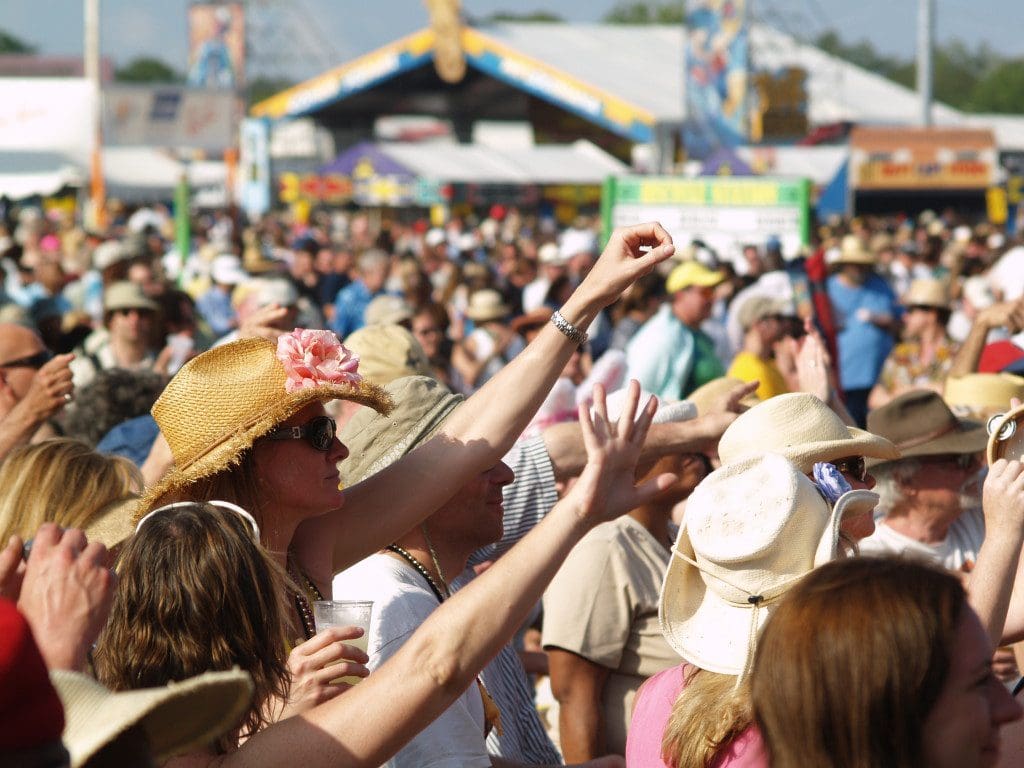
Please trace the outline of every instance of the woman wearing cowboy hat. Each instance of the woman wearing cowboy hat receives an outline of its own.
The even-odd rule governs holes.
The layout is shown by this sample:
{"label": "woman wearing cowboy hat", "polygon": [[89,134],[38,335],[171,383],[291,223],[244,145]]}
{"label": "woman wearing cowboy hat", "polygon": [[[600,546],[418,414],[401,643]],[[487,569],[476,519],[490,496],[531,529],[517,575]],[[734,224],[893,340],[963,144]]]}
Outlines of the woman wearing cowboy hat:
{"label": "woman wearing cowboy hat", "polygon": [[[675,252],[669,236],[659,224],[644,224],[615,231],[595,268],[530,346],[448,419],[435,438],[364,482],[341,491],[337,466],[348,451],[335,437],[335,426],[324,410],[324,403],[337,399],[350,400],[386,412],[390,404],[380,388],[357,375],[357,362],[329,331],[297,331],[280,337],[277,345],[262,339],[247,339],[218,347],[191,360],[171,381],[152,410],[174,457],[175,469],[145,493],[139,515],[170,501],[224,499],[249,510],[260,525],[262,543],[280,564],[287,567],[299,588],[292,593],[292,637],[314,635],[307,603],[329,593],[332,575],[393,541],[427,517],[471,477],[494,465],[518,436],[585,335],[582,330],[631,283]],[[654,246],[649,253],[641,253],[640,246]]]}

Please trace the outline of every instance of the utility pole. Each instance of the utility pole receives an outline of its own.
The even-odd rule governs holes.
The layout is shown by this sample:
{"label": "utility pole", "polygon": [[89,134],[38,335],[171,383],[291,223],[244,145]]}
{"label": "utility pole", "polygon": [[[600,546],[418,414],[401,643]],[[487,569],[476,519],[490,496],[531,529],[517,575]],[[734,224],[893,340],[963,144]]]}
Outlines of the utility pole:
{"label": "utility pole", "polygon": [[91,123],[88,130],[92,132],[94,139],[90,167],[90,196],[92,223],[97,229],[104,230],[106,223],[105,198],[105,187],[102,163],[102,96],[100,62],[100,0],[84,0],[84,57],[83,68],[85,76],[93,91]]}
{"label": "utility pole", "polygon": [[919,0],[918,7],[917,64],[917,89],[920,102],[920,119],[922,127],[931,127],[933,123],[932,117],[933,83],[933,63],[932,58],[934,38],[934,0]]}

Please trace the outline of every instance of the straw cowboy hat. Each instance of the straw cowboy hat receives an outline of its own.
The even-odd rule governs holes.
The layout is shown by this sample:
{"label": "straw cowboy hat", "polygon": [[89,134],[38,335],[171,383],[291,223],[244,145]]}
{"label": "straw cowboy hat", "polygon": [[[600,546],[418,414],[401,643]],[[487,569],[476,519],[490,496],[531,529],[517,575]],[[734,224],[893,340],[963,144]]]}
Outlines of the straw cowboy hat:
{"label": "straw cowboy hat", "polygon": [[[728,377],[719,377],[702,385],[688,395],[685,399],[694,405],[701,416],[725,411],[725,399],[737,388],[746,384],[742,380]],[[761,402],[755,393],[750,393],[740,400],[738,405],[746,409],[754,406]]]}
{"label": "straw cowboy hat", "polygon": [[948,289],[946,281],[930,278],[920,278],[913,281],[903,299],[903,305],[907,307],[928,307],[943,310],[951,310]]}
{"label": "straw cowboy hat", "polygon": [[1012,397],[1024,401],[1024,377],[1008,373],[973,373],[958,377],[948,377],[945,382],[943,398],[956,415],[971,418],[984,419],[995,413],[1001,413],[1007,411]]}
{"label": "straw cowboy hat", "polygon": [[890,440],[900,451],[902,458],[931,455],[976,453],[985,450],[988,440],[988,433],[984,424],[970,420],[957,418],[943,400],[939,394],[931,390],[915,390],[903,394],[881,407],[869,412],[867,422],[869,430]]}
{"label": "straw cowboy hat", "polygon": [[723,464],[730,464],[750,456],[768,451],[783,455],[806,473],[810,473],[815,463],[853,456],[891,460],[899,457],[899,451],[891,442],[883,437],[844,424],[826,404],[813,395],[806,393],[789,393],[774,397],[757,405],[739,416],[724,432],[719,443],[719,455]]}
{"label": "straw cowboy hat", "polygon": [[475,322],[483,322],[500,319],[508,316],[511,311],[498,291],[491,289],[485,289],[474,292],[471,296],[466,312],[466,316]]}
{"label": "straw cowboy hat", "polygon": [[[342,363],[353,372],[358,359],[352,357],[331,332],[299,330],[281,336],[277,345],[262,338],[240,340],[214,348],[192,359],[172,378],[151,411],[173,454],[175,467],[166,477],[146,490],[136,514],[143,515],[152,504],[171,489],[180,489],[238,463],[243,452],[261,437],[311,403],[340,399],[353,401],[382,412],[390,410],[391,402],[384,390],[356,374],[344,381],[330,372]],[[288,371],[279,354],[289,363]]]}
{"label": "straw cowboy hat", "polygon": [[76,672],[53,670],[49,676],[64,706],[65,724],[62,739],[71,757],[71,768],[83,765],[96,753],[132,727],[141,726],[145,732],[151,753],[158,764],[174,755],[205,747],[237,725],[252,701],[253,685],[248,674],[237,669],[232,671],[210,672],[162,687],[119,692],[112,692],[88,676]]}
{"label": "straw cowboy hat", "polygon": [[840,524],[845,515],[861,514],[875,506],[879,497],[870,491],[850,491],[840,497],[832,510],[811,480],[781,455],[767,454],[722,467],[708,475],[691,494],[662,588],[659,609],[660,626],[669,645],[686,660],[705,670],[728,675],[743,675],[752,661],[756,638],[779,598],[814,567],[834,559],[838,551]]}
{"label": "straw cowboy hat", "polygon": [[876,264],[876,256],[864,246],[863,240],[859,236],[851,234],[843,237],[839,247],[828,260],[833,264],[851,264],[872,265]]}

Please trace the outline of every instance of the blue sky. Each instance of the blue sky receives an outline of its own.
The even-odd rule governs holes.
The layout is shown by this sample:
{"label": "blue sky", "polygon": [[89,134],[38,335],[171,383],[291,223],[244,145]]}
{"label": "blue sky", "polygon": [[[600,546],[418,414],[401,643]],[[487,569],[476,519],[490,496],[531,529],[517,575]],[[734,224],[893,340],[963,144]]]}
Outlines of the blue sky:
{"label": "blue sky", "polygon": [[[264,23],[278,23],[286,16],[292,29],[278,35],[275,48],[281,52],[274,66],[286,66],[295,74],[312,75],[328,63],[339,63],[425,25],[427,16],[422,0],[253,0],[252,7],[276,9],[260,13]],[[749,0],[754,16],[792,33],[812,36],[832,26],[848,41],[866,39],[885,52],[912,58],[915,49],[917,0]],[[186,0],[101,0],[102,52],[120,64],[140,55],[155,55],[179,70],[184,70],[187,55]],[[1024,57],[1024,4],[1019,0],[937,0],[937,39],[960,38],[972,46],[984,41],[1006,55]],[[0,0],[0,26],[52,54],[80,54],[82,47],[82,0]],[[614,0],[462,0],[465,12],[482,17],[497,10],[542,8],[574,21],[596,21],[614,5]]]}

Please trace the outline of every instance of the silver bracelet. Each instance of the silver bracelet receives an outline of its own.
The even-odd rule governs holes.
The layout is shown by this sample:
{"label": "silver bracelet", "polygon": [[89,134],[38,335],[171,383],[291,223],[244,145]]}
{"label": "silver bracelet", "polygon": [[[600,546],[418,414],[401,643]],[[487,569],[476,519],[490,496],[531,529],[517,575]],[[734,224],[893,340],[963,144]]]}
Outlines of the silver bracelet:
{"label": "silver bracelet", "polygon": [[585,344],[589,338],[587,333],[581,330],[564,318],[564,316],[557,310],[552,313],[551,321],[557,329],[571,341],[578,345]]}

